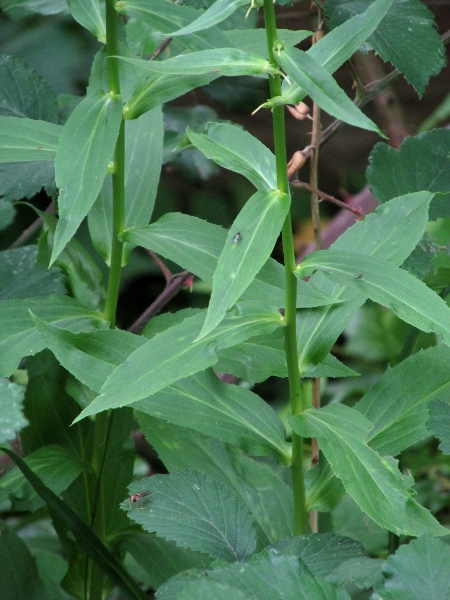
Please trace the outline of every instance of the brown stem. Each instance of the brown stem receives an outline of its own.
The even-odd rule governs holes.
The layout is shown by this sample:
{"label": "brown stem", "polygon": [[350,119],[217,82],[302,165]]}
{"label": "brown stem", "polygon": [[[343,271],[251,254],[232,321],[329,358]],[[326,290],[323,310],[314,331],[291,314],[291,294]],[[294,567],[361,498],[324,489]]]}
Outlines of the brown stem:
{"label": "brown stem", "polygon": [[291,187],[295,189],[303,188],[308,190],[318,195],[320,198],[319,202],[327,200],[333,203],[342,208],[351,212],[357,216],[359,220],[363,220],[365,215],[360,208],[356,208],[343,202],[332,196],[326,193],[319,190],[308,183],[297,180],[292,180],[289,182]]}
{"label": "brown stem", "polygon": [[[21,234],[9,247],[11,249],[20,247],[23,244],[37,231],[42,224],[42,218],[38,217],[35,221],[33,221],[29,227],[24,230]],[[46,214],[50,214],[54,213],[55,205],[53,199],[48,206],[45,211]]]}
{"label": "brown stem", "polygon": [[160,269],[163,274],[167,284],[171,283],[172,279],[173,281],[173,276],[169,269],[168,269],[164,263],[154,251],[148,249],[148,253]]}

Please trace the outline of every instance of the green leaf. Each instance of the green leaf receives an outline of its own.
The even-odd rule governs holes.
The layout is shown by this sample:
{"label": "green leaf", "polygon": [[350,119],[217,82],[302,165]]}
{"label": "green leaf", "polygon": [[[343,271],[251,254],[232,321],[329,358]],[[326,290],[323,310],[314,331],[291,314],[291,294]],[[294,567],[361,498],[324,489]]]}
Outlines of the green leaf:
{"label": "green leaf", "polygon": [[[164,133],[163,128],[163,117],[161,108],[157,107],[144,115],[138,121],[127,121],[125,127],[125,227],[146,226],[150,220],[153,211],[161,170]],[[112,231],[112,184],[110,180],[111,176],[107,175],[102,190],[88,215],[89,230],[96,250],[102,255],[109,266],[110,262]],[[124,262],[126,262],[131,251],[132,247],[127,243],[124,248]]]}
{"label": "green leaf", "polygon": [[441,335],[445,343],[450,344],[450,310],[446,303],[434,292],[419,280],[405,271],[391,265],[387,262],[375,257],[365,256],[355,252],[341,252],[332,250],[314,252],[305,258],[298,270],[301,273],[308,269],[320,269],[334,280],[360,291],[373,300],[389,308],[403,320],[426,332],[432,332]]}
{"label": "green leaf", "polygon": [[436,437],[440,440],[439,448],[443,454],[450,454],[450,407],[448,403],[437,399],[430,402],[429,406],[430,410],[430,418],[427,424],[427,429]]}
{"label": "green leaf", "polygon": [[379,597],[389,600],[424,600],[443,600],[448,594],[450,587],[450,571],[448,567],[450,563],[450,549],[448,544],[426,535],[405,545],[401,545],[394,555],[390,555],[382,568],[386,578],[382,584],[375,587]]}
{"label": "green leaf", "polygon": [[234,222],[218,260],[217,267],[214,274],[212,292],[205,322],[198,339],[203,338],[214,329],[223,319],[227,310],[234,305],[269,258],[278,237],[290,205],[290,197],[286,194],[277,191],[265,192],[260,191],[255,193],[247,202]]}
{"label": "green leaf", "polygon": [[380,453],[395,456],[405,449],[426,438],[430,434],[426,424],[428,416],[428,402],[435,397],[450,398],[450,377],[449,373],[450,357],[450,349],[442,344],[419,352],[409,357],[393,368],[386,371],[376,383],[355,406],[356,410],[362,414],[374,424],[367,441],[373,449]]}
{"label": "green leaf", "polygon": [[[161,537],[175,541],[178,546],[190,548],[229,562],[246,560],[254,550],[256,543],[251,514],[241,499],[229,488],[212,480],[197,472],[187,469],[171,475],[159,475],[143,479],[130,486],[130,493],[135,494],[143,491],[150,492],[146,503],[141,510],[130,510],[129,517],[141,525],[146,531],[155,532]],[[121,506],[129,510],[129,504],[126,500]]]}
{"label": "green leaf", "polygon": [[32,555],[22,538],[2,524],[0,531],[0,580],[2,583],[2,600],[15,600],[25,598],[28,600],[53,600],[54,596],[48,593],[37,570],[36,560]]}
{"label": "green leaf", "polygon": [[335,570],[328,578],[340,588],[344,588],[349,593],[356,598],[363,592],[369,592],[383,581],[383,576],[382,572],[383,566],[383,562],[378,559],[364,557],[354,558],[347,561]]}
{"label": "green leaf", "polygon": [[56,96],[47,82],[43,79],[31,68],[24,64],[21,60],[8,56],[0,56],[0,115],[4,117],[25,117],[54,123],[58,123]]}
{"label": "green leaf", "polygon": [[[128,120],[137,118],[146,112],[169,101],[177,98],[198,87],[204,86],[221,75],[217,72],[211,72],[201,75],[169,75],[165,74],[153,76],[149,79],[145,76],[138,82],[130,98],[126,103],[123,110],[124,118]],[[169,3],[164,0],[164,3]]]}
{"label": "green leaf", "polygon": [[[326,69],[322,67],[318,61],[309,54],[296,48],[285,47],[274,54],[275,59],[284,70],[289,78],[299,86],[325,111],[336,118],[352,125],[376,132],[385,137],[376,125],[367,117],[361,111],[350,99],[340,87]],[[271,100],[266,105],[271,106]]]}
{"label": "green leaf", "polygon": [[[244,30],[240,29],[227,30],[224,34],[230,42],[230,45],[246,52],[252,52],[267,58],[268,54],[267,42],[265,29],[261,28]],[[312,31],[300,30],[294,31],[286,29],[277,29],[277,35],[278,39],[283,41],[286,46],[295,46],[308,37],[312,35]]]}
{"label": "green leaf", "polygon": [[8,379],[0,379],[0,414],[2,415],[0,419],[0,443],[4,443],[14,439],[21,429],[25,427],[28,423],[27,419],[23,416],[22,407],[24,392],[24,387],[9,381]]}
{"label": "green leaf", "polygon": [[37,248],[33,245],[7,250],[0,252],[0,300],[21,299],[44,296],[57,295],[63,295],[66,291],[64,283],[64,279],[59,271],[54,268],[50,270],[36,263]]}
{"label": "green leaf", "polygon": [[101,0],[67,0],[67,3],[73,18],[85,28],[95,35],[100,42],[106,43],[106,26],[105,3]]}
{"label": "green leaf", "polygon": [[243,175],[260,191],[268,191],[277,189],[275,157],[269,149],[253,136],[235,125],[223,123],[208,123],[203,134],[197,134],[190,129],[186,132],[193,145],[202,151],[204,155],[223,167]]}
{"label": "green leaf", "polygon": [[221,22],[235,12],[239,7],[248,5],[248,0],[216,0],[206,11],[193,22],[180,30],[167,34],[172,37],[184,35],[207,29]]}
{"label": "green leaf", "polygon": [[[346,230],[330,248],[344,251],[348,249],[368,255],[379,256],[394,265],[399,265],[406,259],[418,242],[428,221],[428,205],[433,195],[427,191],[400,197],[392,200]],[[333,282],[321,273],[315,273],[308,282],[324,294],[341,301],[341,304],[302,312],[298,315],[297,334],[300,368],[305,371],[324,359],[359,307],[363,304],[367,297],[363,292]]]}
{"label": "green leaf", "polygon": [[17,117],[0,117],[0,163],[36,161],[51,161],[55,160],[56,150],[61,133],[63,127],[52,123],[25,118]]}
{"label": "green leaf", "polygon": [[282,319],[277,309],[263,309],[250,303],[240,303],[223,321],[213,335],[206,336],[199,341],[195,341],[203,325],[205,314],[201,313],[184,320],[181,324],[171,328],[155,336],[129,355],[126,361],[119,365],[101,388],[100,394],[80,415],[77,420],[110,408],[114,408],[131,404],[148,396],[183,378],[203,370],[217,362],[216,352],[219,348],[230,347],[249,337],[271,331],[282,325]]}
{"label": "green leaf", "polygon": [[44,188],[48,196],[52,196],[56,191],[53,161],[43,161],[37,160],[32,162],[14,162],[0,163],[0,195],[3,199],[11,202],[19,199],[26,198],[31,199]]}
{"label": "green leaf", "polygon": [[[450,192],[450,174],[447,167],[450,148],[450,130],[438,129],[405,139],[398,150],[379,142],[373,149],[369,158],[370,164],[367,170],[368,182],[375,197],[381,202],[385,202],[395,196],[422,190],[428,190],[432,192]],[[450,216],[448,196],[440,196],[433,200],[430,207],[430,219],[445,218]]]}
{"label": "green leaf", "polygon": [[0,301],[0,376],[9,376],[17,367],[23,357],[35,354],[46,347],[46,343],[36,329],[28,311],[31,311],[48,323],[74,331],[78,331],[107,328],[107,324],[98,313],[87,309],[72,299],[64,296],[50,296],[39,298],[33,298],[22,300],[8,300]]}
{"label": "green leaf", "polygon": [[121,564],[92,532],[89,527],[80,519],[74,511],[45,485],[33,472],[22,459],[6,448],[1,448],[0,450],[9,456],[13,460],[35,490],[46,503],[53,515],[69,529],[81,547],[105,572],[110,578],[121,590],[124,595],[131,600],[145,600],[147,597],[123,568]]}
{"label": "green leaf", "polygon": [[100,92],[87,96],[78,104],[65,125],[60,140],[55,161],[56,182],[60,192],[58,201],[59,219],[55,234],[55,241],[51,262],[54,262],[66,244],[73,236],[84,218],[92,206],[101,189],[108,165],[112,157],[122,117],[122,106],[119,98]]}
{"label": "green leaf", "polygon": [[175,424],[194,429],[212,437],[234,445],[251,454],[258,455],[270,453],[287,457],[289,450],[285,440],[285,430],[281,421],[273,410],[258,396],[252,392],[236,385],[229,385],[221,382],[212,370],[207,370],[180,381],[135,404],[135,408],[142,412]]}
{"label": "green leaf", "polygon": [[[152,250],[193,273],[205,281],[212,281],[219,257],[226,241],[228,232],[223,228],[192,216],[175,213],[167,213],[156,222],[146,227],[128,229],[119,236],[121,240]],[[285,276],[283,266],[270,257],[243,294],[244,299],[259,301],[283,306],[285,301]],[[315,288],[300,280],[298,284],[297,295],[297,307],[319,306],[333,302]]]}
{"label": "green leaf", "polygon": [[62,13],[68,14],[67,4],[65,0],[4,0],[2,3],[3,10],[13,19],[21,19],[30,15],[31,14],[54,15]]}
{"label": "green leaf", "polygon": [[[16,208],[9,202],[7,202],[4,198],[0,200],[0,232],[6,229],[13,223],[16,213]],[[0,180],[1,178],[1,166],[0,168]],[[0,197],[1,195],[1,187],[0,189]]]}
{"label": "green leaf", "polygon": [[345,490],[341,481],[334,474],[329,464],[321,452],[320,454],[319,463],[316,467],[310,469],[305,475],[305,480],[306,494],[308,510],[316,510],[320,512],[329,512],[335,507],[345,493]]}
{"label": "green leaf", "polygon": [[223,584],[212,580],[208,579],[203,579],[198,582],[193,582],[184,587],[181,592],[177,597],[180,600],[207,600],[214,597],[217,600],[251,600],[252,596],[237,588],[227,584]]}
{"label": "green leaf", "polygon": [[[431,76],[439,73],[445,63],[445,53],[443,44],[435,28],[434,14],[419,0],[394,0],[388,13],[372,35],[368,39],[367,47],[375,50],[383,60],[391,62],[407,78],[421,97]],[[372,0],[328,0],[324,8],[326,13],[330,18],[330,24],[332,28],[342,23],[349,17],[361,12],[372,4]]]}
{"label": "green leaf", "polygon": [[[83,463],[73,452],[59,446],[47,445],[28,455],[24,461],[37,477],[54,493],[59,495],[69,487],[88,465]],[[21,511],[33,512],[45,505],[44,501],[17,467],[1,479],[0,488],[10,494],[14,510]]]}
{"label": "green leaf", "polygon": [[[377,27],[391,6],[393,0],[377,0],[372,2],[364,12],[356,15],[328,33],[308,50],[308,54],[314,58],[328,73],[332,74],[359,49],[361,45]],[[285,80],[282,87],[284,100],[289,104],[296,104],[306,95],[305,91],[294,83],[290,85]],[[282,41],[286,43],[284,37],[279,37]]]}
{"label": "green leaf", "polygon": [[389,457],[383,458],[367,445],[366,440],[372,426],[371,422],[355,410],[340,404],[333,404],[320,409],[308,409],[300,415],[290,417],[289,421],[294,431],[303,437],[317,437],[320,447],[337,477],[341,479],[347,491],[366,514],[381,526],[399,535],[403,534],[417,536],[423,533],[430,533],[434,535],[446,535],[447,530],[439,524],[430,513],[412,498],[413,492],[411,485],[413,481],[411,476],[403,476],[397,468],[397,461]]}

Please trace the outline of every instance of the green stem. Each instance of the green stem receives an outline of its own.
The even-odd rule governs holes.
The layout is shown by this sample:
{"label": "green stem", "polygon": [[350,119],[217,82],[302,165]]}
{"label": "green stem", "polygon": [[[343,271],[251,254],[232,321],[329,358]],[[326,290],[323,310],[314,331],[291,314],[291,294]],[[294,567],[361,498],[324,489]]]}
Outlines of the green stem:
{"label": "green stem", "polygon": [[[301,413],[303,409],[302,392],[298,360],[296,333],[296,307],[297,279],[295,275],[296,265],[290,212],[288,214],[282,227],[282,239],[285,267],[286,294],[285,311],[285,349],[289,384],[291,408],[293,415]],[[303,439],[293,432],[292,437],[292,459],[291,470],[293,486],[295,517],[294,529],[296,534],[304,534],[307,530],[307,516],[305,492],[303,462]],[[286,139],[285,134],[284,107],[280,105],[272,109],[277,176],[277,183],[279,191],[289,194],[289,185],[287,175]],[[268,49],[269,62],[277,67],[273,52],[274,45],[277,40],[277,33],[275,12],[273,0],[264,0],[264,16]],[[269,79],[271,97],[281,96],[281,77],[277,75]]]}

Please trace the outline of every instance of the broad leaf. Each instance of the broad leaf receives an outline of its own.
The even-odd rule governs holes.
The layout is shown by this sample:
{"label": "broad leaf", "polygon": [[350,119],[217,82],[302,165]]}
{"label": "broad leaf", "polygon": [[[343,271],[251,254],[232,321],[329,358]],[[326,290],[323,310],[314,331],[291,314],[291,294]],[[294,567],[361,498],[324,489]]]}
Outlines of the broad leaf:
{"label": "broad leaf", "polygon": [[297,272],[305,274],[308,269],[320,269],[335,281],[351,287],[377,302],[389,308],[403,320],[426,332],[432,332],[441,335],[445,343],[450,344],[450,310],[446,303],[434,292],[419,280],[405,271],[391,265],[387,262],[378,258],[361,255],[355,252],[341,252],[334,250],[317,251],[305,258]]}
{"label": "broad leaf", "polygon": [[265,191],[277,189],[275,157],[269,149],[253,136],[235,125],[220,123],[211,123],[206,126],[204,134],[197,134],[188,128],[187,135],[194,146],[201,150],[206,157],[213,160],[218,164],[223,167],[243,175],[252,182],[258,190]]}
{"label": "broad leaf", "polygon": [[28,311],[31,311],[48,323],[74,331],[81,331],[106,328],[107,324],[98,313],[87,309],[72,299],[64,296],[48,296],[50,297],[0,301],[0,376],[9,376],[17,367],[23,357],[35,354],[46,347],[46,343],[36,329]]}
{"label": "broad leaf", "polygon": [[429,405],[430,411],[430,418],[427,424],[428,430],[436,437],[440,440],[439,449],[445,454],[450,454],[450,406],[447,402],[443,402],[440,400],[432,400]]}
{"label": "broad leaf", "polygon": [[270,192],[256,192],[247,202],[234,222],[218,260],[217,266],[213,278],[213,284],[211,297],[205,322],[199,337],[204,337],[214,329],[223,319],[227,310],[233,306],[252,282],[254,278],[269,258],[280,232],[290,206],[290,197],[275,190]]}
{"label": "broad leaf", "polygon": [[100,92],[86,96],[74,110],[64,127],[59,143],[55,161],[56,182],[60,192],[58,203],[60,217],[57,225],[52,260],[54,262],[66,244],[73,236],[90,209],[101,189],[107,170],[108,165],[112,158],[122,116],[122,106],[119,98]]}
{"label": "broad leaf", "polygon": [[54,161],[55,159],[58,142],[63,128],[59,125],[48,122],[18,117],[0,117],[0,163],[36,161]]}
{"label": "broad leaf", "polygon": [[[350,99],[340,87],[326,69],[321,66],[319,62],[308,53],[295,48],[286,47],[274,54],[275,59],[284,70],[290,79],[303,89],[307,95],[325,111],[336,118],[352,125],[376,132],[384,137],[378,127],[367,117],[361,111]],[[271,100],[266,106],[272,106]]]}
{"label": "broad leaf", "polygon": [[0,419],[0,443],[5,443],[14,439],[21,429],[27,425],[28,421],[23,415],[22,406],[24,393],[25,391],[24,387],[15,383],[11,382],[7,379],[0,379],[0,414],[2,415]]}
{"label": "broad leaf", "polygon": [[[450,192],[450,174],[448,168],[448,157],[450,150],[450,131],[443,129],[438,129],[405,139],[398,150],[379,142],[373,149],[369,158],[370,164],[367,170],[368,182],[375,197],[381,202],[385,202],[393,197],[415,191],[426,190],[443,193]],[[449,196],[438,196],[433,199],[430,208],[430,219],[445,218],[450,217]]]}
{"label": "broad leaf", "polygon": [[56,192],[56,188],[54,170],[54,162],[49,160],[47,161],[35,160],[37,161],[19,162],[12,162],[0,163],[0,195],[2,199],[10,202],[24,198],[31,199],[44,188],[48,196],[52,196]]}
{"label": "broad leaf", "polygon": [[105,4],[102,0],[67,0],[68,6],[75,20],[95,35],[100,42],[106,43],[106,27]]}
{"label": "broad leaf", "polygon": [[248,5],[248,0],[216,0],[206,11],[193,22],[190,24],[177,31],[173,31],[169,34],[171,37],[184,35],[207,29],[221,22],[235,12],[239,7]]}
{"label": "broad leaf", "polygon": [[[171,475],[159,475],[143,479],[130,486],[130,492],[134,494],[148,492],[147,501],[141,510],[130,510],[129,517],[140,524],[146,531],[155,532],[160,536],[174,541],[181,547],[187,547],[229,562],[246,560],[255,549],[256,541],[251,514],[241,499],[229,488],[212,480],[193,470],[183,470]],[[121,507],[129,508],[127,501]]]}
{"label": "broad leaf", "polygon": [[403,534],[417,536],[423,533],[430,533],[434,535],[446,535],[447,530],[438,523],[430,513],[412,498],[414,492],[411,488],[413,481],[411,475],[403,476],[397,468],[397,461],[389,457],[383,458],[365,443],[373,424],[357,411],[340,404],[333,404],[320,409],[308,409],[301,414],[291,417],[289,421],[294,431],[303,437],[317,437],[320,447],[337,477],[341,479],[346,490],[366,514],[381,526],[399,535]]}
{"label": "broad leaf", "polygon": [[450,571],[448,567],[450,563],[450,549],[448,544],[426,535],[400,546],[394,555],[389,556],[384,565],[383,571],[386,577],[383,583],[375,587],[378,597],[388,600],[424,600],[443,600],[448,594],[450,587]]}
{"label": "broad leaf", "polygon": [[395,456],[404,449],[413,445],[427,437],[430,433],[427,428],[428,402],[435,397],[450,399],[450,349],[443,344],[417,352],[393,368],[386,371],[376,383],[354,407],[374,424],[367,439],[371,447],[379,453]]}
{"label": "broad leaf", "polygon": [[[443,44],[435,28],[434,15],[420,0],[394,0],[388,13],[374,33],[367,40],[367,46],[374,49],[384,61],[389,61],[401,72],[414,87],[419,95],[423,94],[430,77],[437,74],[445,64],[445,53]],[[372,5],[372,0],[328,0],[324,8],[326,13],[330,18],[330,27],[336,27],[355,14],[363,11]],[[399,37],[398,32],[403,32]]]}

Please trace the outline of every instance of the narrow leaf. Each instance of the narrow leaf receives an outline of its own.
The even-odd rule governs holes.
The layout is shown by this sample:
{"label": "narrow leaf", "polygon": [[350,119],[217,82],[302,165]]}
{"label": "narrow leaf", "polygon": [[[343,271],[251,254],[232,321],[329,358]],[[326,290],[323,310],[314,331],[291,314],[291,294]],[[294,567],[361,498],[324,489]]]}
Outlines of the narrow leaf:
{"label": "narrow leaf", "polygon": [[106,43],[106,27],[105,4],[102,0],[67,0],[67,3],[74,19],[85,28],[95,35],[100,42]]}
{"label": "narrow leaf", "polygon": [[172,37],[184,35],[209,28],[220,23],[236,11],[239,7],[248,5],[248,0],[216,0],[205,12],[192,23],[175,32],[171,31],[168,35]]}
{"label": "narrow leaf", "polygon": [[199,337],[201,339],[214,329],[223,319],[227,310],[233,306],[250,284],[270,256],[290,206],[290,199],[288,195],[274,191],[270,192],[256,192],[247,202],[230,229],[225,245],[219,257],[216,270],[213,277],[213,285],[211,297],[205,322]]}
{"label": "narrow leaf", "polygon": [[17,117],[0,117],[0,163],[22,162],[33,161],[54,161],[55,159],[58,142],[63,128],[59,125],[43,121]]}
{"label": "narrow leaf", "polygon": [[298,85],[324,110],[334,117],[352,125],[376,132],[385,137],[376,125],[367,117],[361,111],[350,99],[338,85],[331,75],[309,54],[298,49],[286,47],[274,55],[277,62],[284,70],[290,79]]}
{"label": "narrow leaf", "polygon": [[450,344],[450,310],[446,303],[434,292],[424,284],[404,270],[397,268],[378,258],[365,256],[355,252],[340,252],[333,250],[315,252],[305,258],[298,270],[304,273],[305,269],[316,268],[324,272],[334,280],[362,292],[371,299],[389,308],[403,320],[426,332],[440,333],[445,343]]}
{"label": "narrow leaf", "polygon": [[101,189],[107,170],[108,163],[111,161],[122,117],[122,106],[119,98],[100,92],[86,96],[75,109],[64,126],[57,152],[55,163],[56,182],[60,192],[58,201],[59,213],[59,220],[55,235],[55,242],[51,262],[55,261],[57,257],[74,234],[92,206]]}
{"label": "narrow leaf", "polygon": [[[156,532],[159,536],[175,541],[180,547],[187,547],[229,562],[246,560],[254,551],[256,543],[251,514],[240,498],[230,489],[192,470],[184,470],[170,475],[158,475],[141,480],[129,488],[132,493],[149,492],[142,510],[130,510],[129,517],[143,526],[146,531]],[[128,501],[121,506],[129,510]]]}
{"label": "narrow leaf", "polygon": [[296,433],[306,437],[316,437],[323,452],[337,477],[341,479],[346,490],[365,513],[379,525],[399,535],[403,534],[417,536],[423,533],[430,533],[434,535],[446,535],[448,531],[438,523],[430,513],[412,498],[413,492],[411,485],[413,481],[411,476],[403,476],[397,468],[397,461],[389,457],[383,458],[369,447],[366,442],[368,434],[372,427],[372,423],[355,410],[340,404],[333,404],[320,409],[308,409],[299,415],[290,418],[289,422]]}

